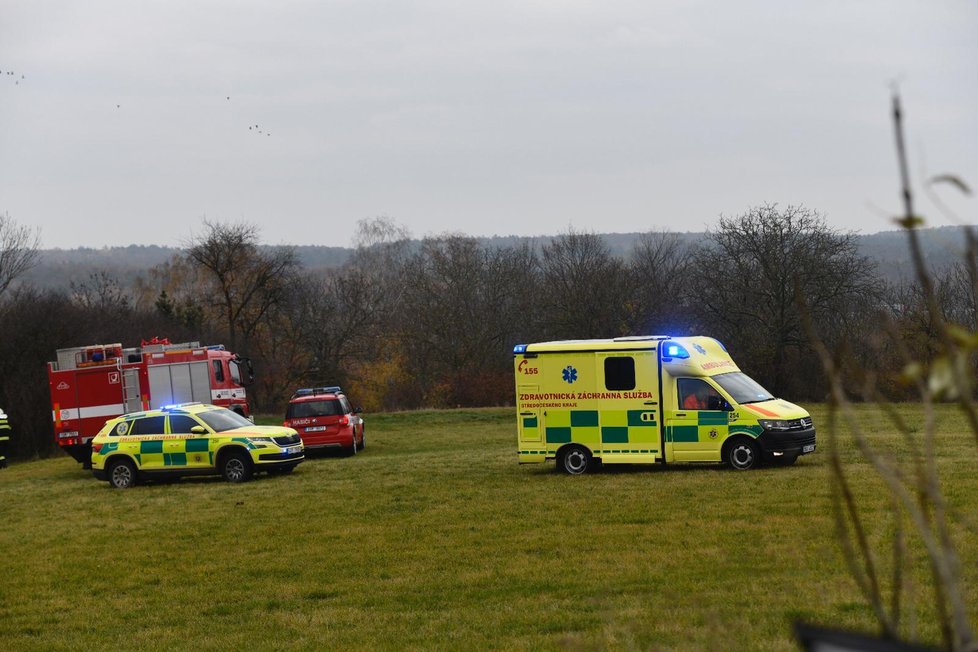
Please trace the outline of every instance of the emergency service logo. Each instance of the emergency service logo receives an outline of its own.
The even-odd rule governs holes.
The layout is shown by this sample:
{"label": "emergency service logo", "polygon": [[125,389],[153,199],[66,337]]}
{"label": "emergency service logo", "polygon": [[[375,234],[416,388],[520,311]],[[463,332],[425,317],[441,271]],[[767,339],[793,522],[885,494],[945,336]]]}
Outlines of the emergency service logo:
{"label": "emergency service logo", "polygon": [[701,355],[706,355],[706,351],[702,346],[697,343],[694,343],[694,349],[698,351]]}
{"label": "emergency service logo", "polygon": [[562,374],[563,380],[569,384],[571,384],[578,379],[578,372],[573,366],[569,365],[562,370]]}

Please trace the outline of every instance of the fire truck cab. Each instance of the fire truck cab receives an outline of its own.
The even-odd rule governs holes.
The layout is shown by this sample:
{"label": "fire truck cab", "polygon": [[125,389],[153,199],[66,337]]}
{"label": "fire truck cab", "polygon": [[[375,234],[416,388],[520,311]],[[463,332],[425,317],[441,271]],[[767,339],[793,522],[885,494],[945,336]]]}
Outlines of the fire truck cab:
{"label": "fire truck cab", "polygon": [[202,346],[197,342],[171,344],[168,340],[154,338],[138,347],[124,348],[119,343],[58,349],[57,360],[47,363],[55,437],[58,444],[75,459],[88,467],[91,459],[91,441],[108,419],[132,412],[161,408],[167,405],[189,402],[209,403],[231,409],[246,417],[250,415],[245,387],[253,381],[251,361],[224,349],[223,345]]}

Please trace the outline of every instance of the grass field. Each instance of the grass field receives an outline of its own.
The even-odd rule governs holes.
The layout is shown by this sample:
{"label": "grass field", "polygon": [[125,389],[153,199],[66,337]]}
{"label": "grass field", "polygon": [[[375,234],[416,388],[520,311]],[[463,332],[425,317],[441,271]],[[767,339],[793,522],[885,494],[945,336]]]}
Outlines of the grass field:
{"label": "grass field", "polygon": [[[796,620],[871,631],[874,621],[848,574],[833,533],[826,452],[805,456],[794,466],[741,473],[708,467],[619,467],[575,478],[557,474],[552,465],[519,466],[515,460],[515,418],[512,409],[367,415],[367,449],[356,457],[326,456],[306,460],[293,474],[234,486],[215,479],[191,479],[114,491],[67,458],[19,464],[0,472],[0,640],[4,649],[319,649],[324,648],[555,649],[792,649],[791,624]],[[941,408],[939,462],[952,504],[967,514],[978,514],[978,451],[956,410]],[[859,499],[867,508],[873,541],[883,544],[891,528],[879,482],[846,445]],[[978,547],[973,536],[960,531],[971,605],[978,596]],[[886,431],[875,408],[860,407],[863,422],[874,428],[876,444],[907,453],[902,440]],[[922,606],[916,619],[926,641],[939,642],[930,611]],[[929,600],[923,571],[917,574],[920,603]],[[919,427],[922,417],[910,405],[902,410]],[[815,408],[816,426],[824,425],[824,411]]]}

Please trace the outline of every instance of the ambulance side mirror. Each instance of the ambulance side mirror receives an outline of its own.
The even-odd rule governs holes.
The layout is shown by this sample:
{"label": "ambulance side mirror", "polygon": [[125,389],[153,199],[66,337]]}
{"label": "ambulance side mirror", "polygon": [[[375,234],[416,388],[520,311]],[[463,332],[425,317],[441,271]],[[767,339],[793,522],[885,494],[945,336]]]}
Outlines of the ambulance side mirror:
{"label": "ambulance side mirror", "polygon": [[190,432],[193,434],[207,434],[207,429],[202,426],[196,425],[191,427]]}

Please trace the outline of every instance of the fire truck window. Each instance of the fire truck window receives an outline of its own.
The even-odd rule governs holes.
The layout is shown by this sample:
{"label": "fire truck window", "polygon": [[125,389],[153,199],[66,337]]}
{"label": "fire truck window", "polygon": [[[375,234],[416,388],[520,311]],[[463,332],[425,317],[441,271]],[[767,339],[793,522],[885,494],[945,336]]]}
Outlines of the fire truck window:
{"label": "fire truck window", "polygon": [[187,434],[191,432],[191,428],[200,424],[194,418],[184,415],[171,415],[169,418],[170,434]]}
{"label": "fire truck window", "polygon": [[224,382],[225,378],[223,368],[223,364],[221,360],[214,360],[212,363],[214,374],[215,380],[218,382]]}
{"label": "fire truck window", "polygon": [[348,400],[345,396],[342,396],[339,398],[343,414],[348,414],[352,413],[352,409]]}
{"label": "fire truck window", "polygon": [[232,381],[236,384],[241,385],[241,380],[238,365],[235,361],[229,361],[228,367],[231,377]]}
{"label": "fire truck window", "polygon": [[636,384],[635,377],[634,357],[609,357],[604,359],[605,383],[606,389],[610,390],[625,391],[634,389]]}
{"label": "fire truck window", "polygon": [[165,416],[155,416],[153,417],[147,417],[135,420],[130,430],[130,434],[135,435],[141,435],[164,434],[164,426]]}

